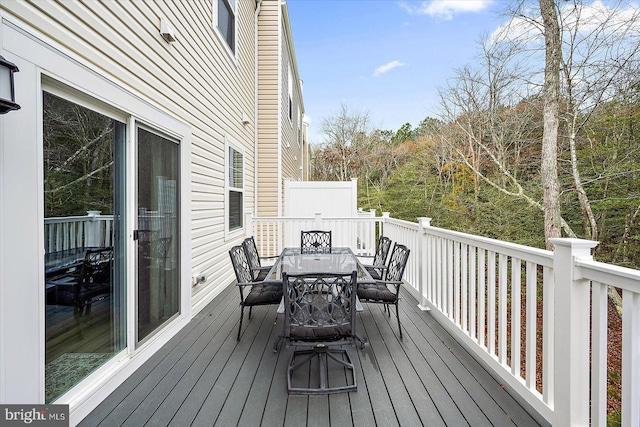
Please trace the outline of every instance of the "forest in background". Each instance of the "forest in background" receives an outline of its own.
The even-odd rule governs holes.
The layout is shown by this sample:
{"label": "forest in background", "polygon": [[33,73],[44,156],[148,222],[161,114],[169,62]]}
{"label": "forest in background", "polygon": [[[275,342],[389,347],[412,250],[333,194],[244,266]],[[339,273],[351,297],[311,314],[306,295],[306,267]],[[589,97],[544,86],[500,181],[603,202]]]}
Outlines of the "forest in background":
{"label": "forest in background", "polygon": [[[392,217],[413,221],[418,217],[432,217],[432,225],[541,248],[545,247],[545,219],[543,204],[543,143],[548,102],[548,69],[545,65],[545,37],[549,32],[542,20],[524,2],[510,12],[510,23],[479,42],[479,62],[454,70],[447,86],[439,89],[440,111],[437,117],[427,117],[415,128],[408,123],[395,131],[370,128],[368,113],[342,104],[337,114],[321,122],[325,143],[312,146],[311,180],[345,180],[359,178],[359,207],[391,212]],[[553,3],[559,24],[560,42],[556,123],[557,133],[555,155],[562,236],[596,240],[600,242],[594,253],[596,260],[640,269],[640,12],[622,1],[611,7],[598,2],[588,5],[575,1]]]}

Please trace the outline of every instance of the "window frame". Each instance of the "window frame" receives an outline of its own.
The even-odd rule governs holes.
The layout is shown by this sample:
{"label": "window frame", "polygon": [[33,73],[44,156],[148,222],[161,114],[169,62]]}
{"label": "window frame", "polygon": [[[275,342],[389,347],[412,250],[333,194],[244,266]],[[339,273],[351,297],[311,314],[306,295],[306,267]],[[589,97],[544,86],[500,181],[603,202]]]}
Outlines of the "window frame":
{"label": "window frame", "polygon": [[[212,26],[216,35],[219,39],[224,49],[234,61],[237,61],[238,31],[238,4],[239,0],[233,0],[233,7],[231,7],[230,0],[213,0],[212,5]],[[222,1],[231,12],[233,19],[233,48],[225,36],[220,29],[219,20],[219,15],[218,11]]]}
{"label": "window frame", "polygon": [[293,74],[292,70],[291,63],[287,63],[288,69],[288,95],[289,107],[288,114],[290,123],[293,128]]}
{"label": "window frame", "polygon": [[[246,175],[245,150],[240,144],[226,136],[225,139],[225,191],[224,195],[225,205],[224,216],[225,214],[225,234],[226,238],[232,238],[244,233],[245,227],[245,221],[244,217],[245,207],[245,179]],[[242,176],[242,187],[236,187],[231,185],[231,151],[229,150],[233,150],[242,156],[241,168]],[[230,223],[231,209],[231,199],[230,195],[232,191],[240,194],[241,205],[239,214],[240,226],[232,228]]]}

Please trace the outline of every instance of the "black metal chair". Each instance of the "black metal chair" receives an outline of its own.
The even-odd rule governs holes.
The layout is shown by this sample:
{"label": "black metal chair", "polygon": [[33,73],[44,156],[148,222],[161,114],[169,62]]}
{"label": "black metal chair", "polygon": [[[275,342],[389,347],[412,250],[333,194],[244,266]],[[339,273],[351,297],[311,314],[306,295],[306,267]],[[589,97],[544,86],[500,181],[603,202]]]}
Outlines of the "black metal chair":
{"label": "black metal chair", "polygon": [[382,236],[379,239],[375,255],[373,257],[372,264],[363,264],[363,265],[372,277],[377,280],[381,280],[384,276],[384,272],[387,268],[386,263],[392,242],[389,238]]}
{"label": "black metal chair", "polygon": [[259,256],[256,244],[253,236],[245,239],[242,244],[245,251],[250,268],[253,280],[251,281],[261,281],[265,279],[272,266],[270,265],[262,266],[261,260],[265,259],[277,259],[279,256],[263,257]]}
{"label": "black metal chair", "polygon": [[399,310],[398,306],[400,285],[402,284],[402,279],[410,251],[406,246],[402,245],[396,244],[392,252],[384,275],[384,279],[375,281],[375,283],[367,284],[361,284],[358,288],[357,292],[360,302],[365,303],[371,303],[384,304],[386,311],[390,316],[389,305],[395,305],[400,338],[402,338],[402,332],[399,315]]}
{"label": "black metal chair", "polygon": [[[262,305],[279,304],[283,295],[282,282],[278,280],[254,282],[245,251],[242,245],[232,247],[229,252],[236,276],[237,284],[240,294],[241,315],[239,324],[237,340],[240,339],[244,311],[245,307],[249,307],[249,319],[251,319],[252,307]],[[247,286],[249,290],[246,296],[245,295]]]}
{"label": "black metal chair", "polygon": [[111,287],[113,272],[113,247],[92,249],[86,251],[84,260],[80,269],[80,276],[74,287],[74,313],[80,315],[87,315],[91,313],[91,307],[93,302],[103,299],[111,292]]}
{"label": "black metal chair", "polygon": [[[285,300],[284,339],[303,350],[295,349],[291,354],[287,370],[288,393],[293,394],[326,394],[353,391],[357,390],[354,366],[348,350],[338,347],[352,343],[356,338],[356,308],[357,274],[354,270],[350,275],[320,274],[289,275],[283,272],[284,296]],[[329,373],[335,369],[338,376],[329,382]],[[318,372],[310,371],[311,366],[318,367]],[[300,369],[306,365],[309,369]],[[317,362],[311,362],[317,358]]]}
{"label": "black metal chair", "polygon": [[312,230],[310,231],[301,231],[301,253],[331,253],[331,249],[332,245],[331,240],[331,231]]}

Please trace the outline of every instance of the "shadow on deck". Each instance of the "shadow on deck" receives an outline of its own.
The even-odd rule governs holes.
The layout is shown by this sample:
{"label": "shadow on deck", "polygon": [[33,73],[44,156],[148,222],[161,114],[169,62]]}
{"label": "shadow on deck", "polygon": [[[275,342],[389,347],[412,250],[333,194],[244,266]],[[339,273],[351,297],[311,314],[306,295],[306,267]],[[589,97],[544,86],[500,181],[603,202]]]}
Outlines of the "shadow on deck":
{"label": "shadow on deck", "polygon": [[235,286],[230,286],[201,312],[176,336],[138,370],[81,422],[80,426],[191,426],[259,426],[302,425],[365,426],[423,425],[474,426],[538,425],[539,417],[534,418],[466,351],[446,332],[430,314],[419,310],[416,301],[405,293],[400,305],[404,336],[400,341],[394,314],[388,318],[380,305],[366,305],[359,317],[359,333],[368,337],[369,345],[365,350],[349,347],[356,364],[358,391],[326,396],[291,396],[287,394],[286,367],[291,349],[283,345],[278,355],[272,352],[273,342],[281,331],[282,315],[276,315],[276,306],[254,307],[252,319],[246,322],[240,342],[235,340],[239,315],[238,294]]}

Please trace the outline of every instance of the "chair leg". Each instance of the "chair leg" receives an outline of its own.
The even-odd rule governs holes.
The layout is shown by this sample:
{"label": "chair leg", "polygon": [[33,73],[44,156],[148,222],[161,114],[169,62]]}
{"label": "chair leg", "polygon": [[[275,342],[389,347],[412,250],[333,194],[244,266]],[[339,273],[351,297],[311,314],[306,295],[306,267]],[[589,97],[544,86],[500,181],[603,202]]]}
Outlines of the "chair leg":
{"label": "chair leg", "polygon": [[244,306],[241,306],[241,314],[239,324],[237,339],[239,342],[240,338],[242,325],[244,309]]}
{"label": "chair leg", "polygon": [[281,341],[282,341],[284,337],[283,336],[279,336],[275,339],[273,347],[273,353],[277,353],[279,349],[279,345]]}
{"label": "chair leg", "polygon": [[396,314],[400,338],[402,338],[402,332],[399,315],[399,308],[398,303],[397,301],[395,305],[396,307]]}

